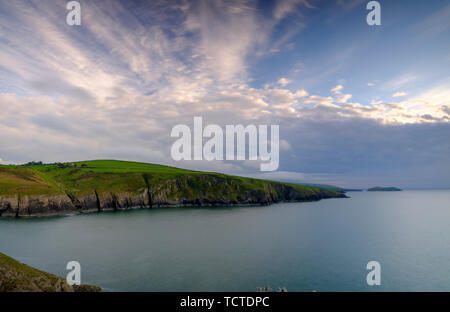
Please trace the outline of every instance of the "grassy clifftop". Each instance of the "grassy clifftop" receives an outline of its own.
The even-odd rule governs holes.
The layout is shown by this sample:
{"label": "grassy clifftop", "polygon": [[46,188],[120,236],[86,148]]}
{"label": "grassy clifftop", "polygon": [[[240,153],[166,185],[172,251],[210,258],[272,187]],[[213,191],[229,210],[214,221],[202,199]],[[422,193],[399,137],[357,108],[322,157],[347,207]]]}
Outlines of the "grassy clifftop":
{"label": "grassy clifftop", "polygon": [[94,189],[114,191],[132,190],[142,186],[143,178],[143,174],[149,174],[163,176],[172,176],[182,174],[196,174],[196,172],[170,167],[158,165],[125,161],[104,160],[78,162],[63,164],[57,164],[22,166],[0,165],[0,196],[5,195],[17,194],[26,195],[51,195],[64,194],[66,190],[78,193],[89,192]]}
{"label": "grassy clifftop", "polygon": [[96,292],[101,291],[100,287],[88,285],[72,286],[68,285],[66,281],[62,278],[34,268],[19,262],[12,258],[0,253],[0,292],[70,292]]}
{"label": "grassy clifftop", "polygon": [[81,212],[86,211],[113,209],[124,209],[139,207],[194,205],[199,206],[253,204],[268,204],[284,200],[289,201],[315,200],[333,197],[343,197],[342,193],[334,189],[283,183],[212,173],[193,171],[158,165],[134,162],[109,160],[98,160],[61,164],[18,166],[0,166],[0,214],[21,216],[77,211]]}

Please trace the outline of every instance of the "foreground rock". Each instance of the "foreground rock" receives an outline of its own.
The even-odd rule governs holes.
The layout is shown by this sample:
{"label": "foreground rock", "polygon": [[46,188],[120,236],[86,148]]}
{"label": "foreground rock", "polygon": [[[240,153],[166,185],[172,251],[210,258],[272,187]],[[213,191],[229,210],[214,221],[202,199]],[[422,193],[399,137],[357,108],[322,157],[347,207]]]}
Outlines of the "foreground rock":
{"label": "foreground rock", "polygon": [[63,278],[41,271],[19,262],[5,255],[0,253],[0,292],[99,292],[103,290],[99,287],[90,285],[70,286]]}

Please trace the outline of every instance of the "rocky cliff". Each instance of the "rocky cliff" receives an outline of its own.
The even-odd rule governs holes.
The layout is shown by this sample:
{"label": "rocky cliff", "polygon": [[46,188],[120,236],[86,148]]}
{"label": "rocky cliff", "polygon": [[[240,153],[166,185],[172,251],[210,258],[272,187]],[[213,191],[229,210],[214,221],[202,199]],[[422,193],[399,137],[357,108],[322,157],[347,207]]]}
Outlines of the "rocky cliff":
{"label": "rocky cliff", "polygon": [[[51,177],[65,182],[54,183],[46,182],[50,185],[56,185],[54,194],[48,191],[44,194],[38,194],[10,191],[5,194],[0,194],[0,217],[26,217],[67,214],[111,210],[123,210],[135,208],[146,208],[176,206],[224,206],[247,205],[265,205],[285,201],[310,201],[328,198],[347,197],[342,193],[336,190],[230,176],[219,174],[185,172],[174,174],[166,174],[146,172],[117,173],[111,172],[97,172],[85,169],[72,169],[69,173],[51,168],[51,170],[43,170],[38,177],[32,178],[41,185]],[[70,180],[62,178],[63,173],[74,178]],[[43,178],[43,173],[48,174]]]}
{"label": "rocky cliff", "polygon": [[100,193],[93,189],[91,194],[77,195],[69,191],[64,194],[51,196],[47,195],[29,195],[0,198],[0,216],[28,217],[44,215],[53,215],[110,210],[122,210],[136,208],[145,208],[175,206],[222,206],[245,205],[266,205],[283,201],[310,201],[336,197],[345,197],[344,194],[320,188],[313,192],[304,193],[290,185],[274,182],[263,182],[259,188],[251,188],[231,178],[226,178],[209,175],[199,175],[191,176],[187,175],[168,179],[158,184],[139,189],[134,192],[104,192]]}

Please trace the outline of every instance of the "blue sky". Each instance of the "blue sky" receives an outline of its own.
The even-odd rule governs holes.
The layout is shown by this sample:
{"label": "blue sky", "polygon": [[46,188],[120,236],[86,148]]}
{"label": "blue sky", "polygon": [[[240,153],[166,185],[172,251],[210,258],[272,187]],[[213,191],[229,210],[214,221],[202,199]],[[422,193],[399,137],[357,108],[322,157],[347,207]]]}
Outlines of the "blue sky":
{"label": "blue sky", "polygon": [[[160,163],[198,169],[289,181],[334,184],[349,187],[365,187],[377,185],[394,185],[402,187],[450,187],[450,3],[446,1],[381,1],[382,26],[367,26],[366,0],[203,1],[81,1],[82,26],[66,25],[66,1],[0,1],[0,162],[14,164],[38,159],[47,162],[110,158]],[[175,162],[170,159],[170,129],[177,124],[192,124],[193,116],[202,116],[205,123],[228,124],[279,124],[281,143],[279,172],[261,173],[257,164],[250,162]]]}

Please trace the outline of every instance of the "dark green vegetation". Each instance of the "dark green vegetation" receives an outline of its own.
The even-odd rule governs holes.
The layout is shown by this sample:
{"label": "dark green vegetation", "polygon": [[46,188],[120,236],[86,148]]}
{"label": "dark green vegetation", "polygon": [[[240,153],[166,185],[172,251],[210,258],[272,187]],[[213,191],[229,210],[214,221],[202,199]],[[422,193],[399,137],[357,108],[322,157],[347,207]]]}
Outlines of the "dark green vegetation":
{"label": "dark green vegetation", "polygon": [[323,188],[332,189],[342,192],[352,192],[363,191],[363,189],[362,189],[344,188],[336,186],[324,184],[313,184],[307,183],[303,185],[319,187]]}
{"label": "dark green vegetation", "polygon": [[192,171],[166,166],[126,161],[99,160],[70,163],[46,164],[35,162],[22,166],[0,166],[0,216],[30,216],[108,210],[128,209],[137,207],[172,206],[218,206],[260,204],[268,204],[281,201],[303,201],[346,196],[340,191],[335,189],[284,183],[211,173]]}
{"label": "dark green vegetation", "polygon": [[68,285],[64,279],[46,272],[41,271],[19,262],[1,253],[0,254],[0,292],[70,292],[96,292],[101,291],[100,287],[88,285],[72,286]]}
{"label": "dark green vegetation", "polygon": [[366,191],[402,191],[401,189],[394,187],[372,187],[374,188],[370,188]]}

